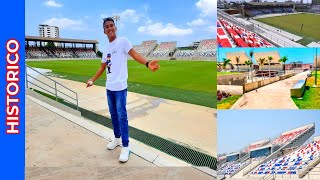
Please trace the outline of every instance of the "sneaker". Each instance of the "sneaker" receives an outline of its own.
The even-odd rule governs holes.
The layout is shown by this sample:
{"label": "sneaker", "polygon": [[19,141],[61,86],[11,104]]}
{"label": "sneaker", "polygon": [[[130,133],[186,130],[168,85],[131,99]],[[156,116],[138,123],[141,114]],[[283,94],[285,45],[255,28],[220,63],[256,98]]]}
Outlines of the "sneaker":
{"label": "sneaker", "polygon": [[123,147],[121,151],[121,153],[119,159],[120,162],[127,162],[129,158],[130,152],[130,151],[129,147]]}
{"label": "sneaker", "polygon": [[114,149],[118,146],[121,146],[122,145],[121,138],[117,138],[113,139],[110,143],[108,143],[107,147],[109,150],[113,150]]}

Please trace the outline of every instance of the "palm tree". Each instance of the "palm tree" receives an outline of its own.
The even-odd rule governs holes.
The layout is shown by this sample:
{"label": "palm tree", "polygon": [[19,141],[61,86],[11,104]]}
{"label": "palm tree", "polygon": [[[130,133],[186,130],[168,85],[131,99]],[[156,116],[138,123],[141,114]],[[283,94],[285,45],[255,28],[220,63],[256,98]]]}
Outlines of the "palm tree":
{"label": "palm tree", "polygon": [[247,60],[246,62],[245,60],[245,63],[248,67],[249,75],[251,72],[251,65],[253,64],[251,60]]}
{"label": "palm tree", "polygon": [[[265,60],[265,58],[259,58],[258,60],[259,62],[260,67],[261,65],[261,69],[263,69],[264,64]],[[264,78],[264,74],[263,72],[263,76]]]}
{"label": "palm tree", "polygon": [[270,69],[271,65],[270,67],[271,62],[273,59],[273,57],[272,56],[268,56],[269,70],[269,79],[271,77],[270,73]]}
{"label": "palm tree", "polygon": [[283,56],[280,60],[279,58],[279,62],[283,63],[284,74],[286,74],[285,71],[285,62],[289,59],[285,56]]}
{"label": "palm tree", "polygon": [[239,72],[239,68],[240,56],[236,56],[236,61],[237,65],[236,63],[237,67],[237,71]]}
{"label": "palm tree", "polygon": [[224,71],[226,68],[226,66],[231,64],[231,60],[226,58],[223,58],[223,66],[222,64]]}

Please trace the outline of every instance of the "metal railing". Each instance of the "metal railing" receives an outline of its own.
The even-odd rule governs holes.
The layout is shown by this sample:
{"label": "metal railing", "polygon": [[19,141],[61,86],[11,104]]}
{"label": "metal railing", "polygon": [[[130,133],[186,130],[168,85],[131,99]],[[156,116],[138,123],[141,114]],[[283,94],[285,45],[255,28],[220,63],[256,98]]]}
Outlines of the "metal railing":
{"label": "metal railing", "polygon": [[320,157],[319,155],[316,157],[305,166],[307,167],[304,167],[300,170],[298,170],[299,177],[302,178],[306,176],[306,179],[310,179],[310,176],[315,176],[320,177],[320,167],[316,167],[320,162]]}
{"label": "metal railing", "polygon": [[[56,101],[60,101],[58,100],[61,99],[76,106],[77,110],[79,110],[78,94],[74,91],[49,77],[34,68],[30,67],[31,66],[26,65],[26,88],[31,88],[30,84],[34,87],[31,87],[42,92],[47,93],[50,95],[54,96]],[[41,80],[38,76],[42,77],[46,80],[48,81],[46,82]],[[31,72],[31,71],[36,72],[37,76],[33,76]],[[58,86],[62,87],[65,91],[60,90],[59,91]],[[54,84],[53,86],[52,86],[48,83],[50,82]],[[66,91],[67,91],[73,95],[71,95],[67,94]],[[72,100],[71,101],[66,99],[65,97],[69,98]]]}
{"label": "metal railing", "polygon": [[269,174],[265,176],[260,179],[261,180],[274,180],[275,179],[275,175],[273,174]]}

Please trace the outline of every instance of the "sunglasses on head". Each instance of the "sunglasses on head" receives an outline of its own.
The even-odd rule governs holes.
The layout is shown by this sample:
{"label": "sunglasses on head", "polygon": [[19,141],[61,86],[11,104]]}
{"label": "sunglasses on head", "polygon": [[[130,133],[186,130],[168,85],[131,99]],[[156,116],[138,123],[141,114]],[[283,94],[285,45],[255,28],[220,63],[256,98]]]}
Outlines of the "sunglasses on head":
{"label": "sunglasses on head", "polygon": [[108,18],[104,18],[103,21],[103,22],[110,21],[114,22],[114,19],[111,17],[106,17]]}

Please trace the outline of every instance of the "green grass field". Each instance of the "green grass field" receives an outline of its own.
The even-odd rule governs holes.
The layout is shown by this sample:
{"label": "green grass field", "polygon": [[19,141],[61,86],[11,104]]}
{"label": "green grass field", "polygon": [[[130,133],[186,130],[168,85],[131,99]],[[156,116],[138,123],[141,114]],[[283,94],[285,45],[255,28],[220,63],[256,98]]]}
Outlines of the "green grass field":
{"label": "green grass field", "polygon": [[[256,19],[256,20],[275,27],[304,37],[303,39],[299,41],[301,44],[306,45],[313,41],[320,41],[320,35],[319,31],[320,27],[320,15],[310,14],[293,14],[291,15],[287,15],[275,17]],[[301,29],[302,23],[303,25],[302,31],[300,31]]]}
{"label": "green grass field", "polygon": [[313,76],[307,79],[306,87],[307,86],[309,86],[309,90],[305,90],[305,92],[302,99],[292,98],[292,99],[295,103],[299,109],[320,109],[320,71],[318,71],[317,74],[317,86],[319,87],[313,87],[313,86],[315,83],[315,73],[313,73]]}
{"label": "green grass field", "polygon": [[[128,83],[128,90],[134,92],[178,101],[216,108],[216,62],[200,61],[160,61],[160,69],[156,72],[152,72],[142,65],[134,61],[128,61],[129,76]],[[51,69],[54,74],[58,74],[67,79],[85,82],[94,75],[100,66],[100,60],[83,60],[61,61],[56,61],[28,61],[27,64],[32,67]],[[105,86],[105,82],[106,74],[104,73],[97,82],[96,80],[95,84],[101,86]]]}

